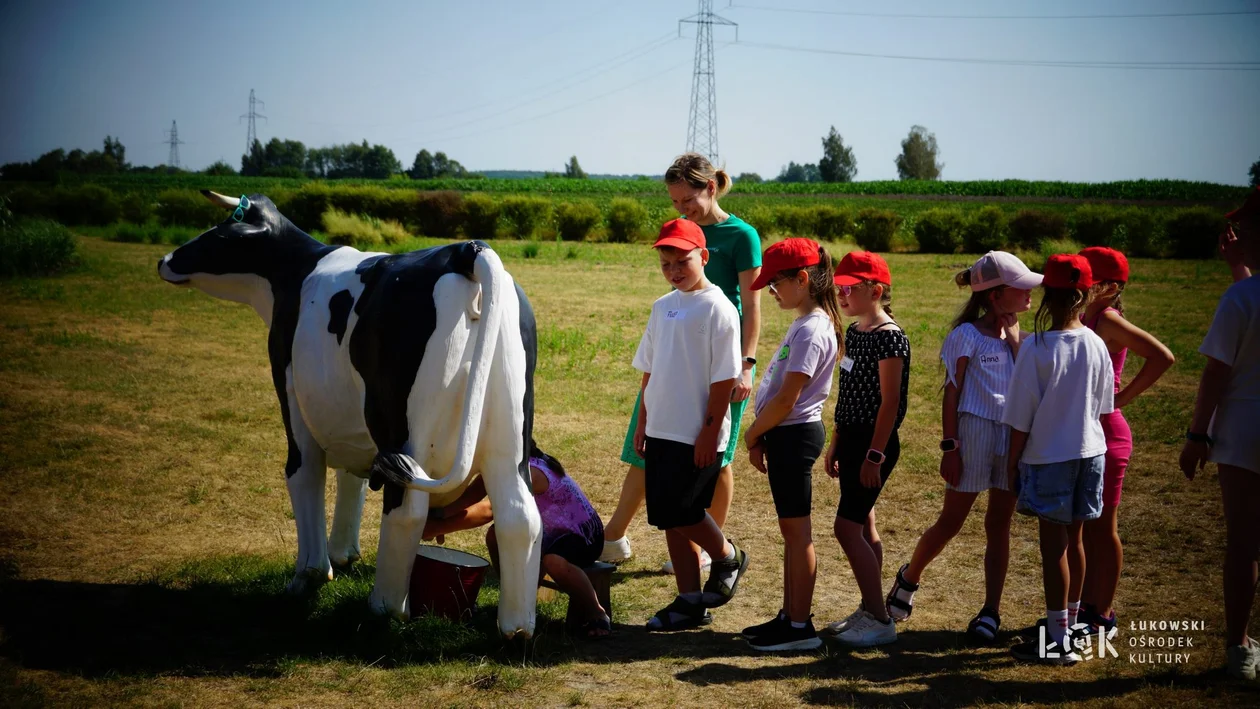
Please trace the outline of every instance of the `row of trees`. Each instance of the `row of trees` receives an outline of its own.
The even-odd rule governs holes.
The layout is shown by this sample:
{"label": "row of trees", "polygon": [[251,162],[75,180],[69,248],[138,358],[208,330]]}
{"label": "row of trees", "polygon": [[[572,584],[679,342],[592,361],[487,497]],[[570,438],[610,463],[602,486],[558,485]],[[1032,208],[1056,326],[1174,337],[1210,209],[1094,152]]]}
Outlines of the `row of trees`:
{"label": "row of trees", "polygon": [[[774,180],[785,183],[831,182],[852,182],[858,174],[858,165],[851,146],[846,146],[841,135],[831,126],[828,135],[822,138],[823,155],[817,163],[798,164],[790,161]],[[901,142],[902,151],[894,161],[901,180],[935,180],[939,178],[944,165],[937,160],[939,150],[935,136],[922,126],[914,125],[907,138]],[[757,173],[743,173],[736,177],[736,181],[761,182],[762,178]]]}
{"label": "row of trees", "polygon": [[107,135],[102,149],[86,152],[81,149],[73,149],[68,152],[60,148],[47,152],[34,161],[28,162],[11,163],[0,166],[0,174],[5,180],[48,181],[55,180],[59,172],[69,172],[77,174],[110,174],[127,171],[130,167],[126,161],[125,148],[119,140]]}

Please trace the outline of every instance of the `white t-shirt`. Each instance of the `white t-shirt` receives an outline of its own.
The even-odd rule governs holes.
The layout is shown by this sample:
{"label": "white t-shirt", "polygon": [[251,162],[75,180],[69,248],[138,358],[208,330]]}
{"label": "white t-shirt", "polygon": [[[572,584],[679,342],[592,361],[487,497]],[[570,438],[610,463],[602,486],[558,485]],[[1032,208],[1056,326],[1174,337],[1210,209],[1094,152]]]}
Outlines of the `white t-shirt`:
{"label": "white t-shirt", "polygon": [[1003,413],[1006,392],[1014,372],[1014,355],[1006,340],[984,335],[972,323],[965,323],[949,332],[941,348],[941,356],[944,362],[948,381],[957,387],[957,361],[964,356],[968,358],[963,389],[959,393],[958,411],[994,421],[1001,421]]}
{"label": "white t-shirt", "polygon": [[[719,287],[711,285],[700,290],[689,292],[673,291],[655,301],[649,321],[633,361],[633,367],[651,375],[643,397],[647,415],[645,431],[648,436],[693,445],[701,430],[708,405],[710,384],[736,378],[741,374],[740,325],[738,312]],[[724,407],[724,418],[718,437],[718,452],[725,451],[730,432],[729,407]]]}
{"label": "white t-shirt", "polygon": [[1203,354],[1233,367],[1223,400],[1260,400],[1260,273],[1236,283],[1226,290],[1219,303],[1208,332],[1199,350]]}
{"label": "white t-shirt", "polygon": [[1021,460],[1025,464],[1041,465],[1094,457],[1106,453],[1106,443],[1099,418],[1114,410],[1114,372],[1106,346],[1101,338],[1085,326],[1073,329],[1050,331],[1029,337],[1022,342],[1008,390],[1001,422],[1029,434]]}

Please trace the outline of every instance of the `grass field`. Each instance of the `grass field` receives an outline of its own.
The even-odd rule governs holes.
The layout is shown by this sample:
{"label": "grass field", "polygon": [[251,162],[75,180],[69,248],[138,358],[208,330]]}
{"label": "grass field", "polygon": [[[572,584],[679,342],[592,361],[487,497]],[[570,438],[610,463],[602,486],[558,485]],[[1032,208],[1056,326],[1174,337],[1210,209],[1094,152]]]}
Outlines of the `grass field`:
{"label": "grass field", "polygon": [[[426,618],[404,624],[367,613],[381,496],[370,494],[363,526],[364,564],[303,600],[282,595],[295,555],[295,530],[283,481],[284,435],[268,373],[264,327],[250,309],[160,282],[153,265],[168,246],[115,243],[84,236],[80,269],[58,278],[0,281],[0,700],[1,705],[144,705],[696,706],[893,705],[1257,706],[1260,686],[1230,681],[1223,672],[1220,566],[1224,528],[1214,470],[1188,484],[1174,465],[1203,359],[1195,353],[1229,277],[1223,263],[1137,260],[1125,299],[1130,318],[1168,344],[1179,360],[1156,388],[1126,410],[1137,440],[1120,521],[1128,562],[1118,599],[1120,657],[1058,670],[1015,664],[1005,648],[1043,612],[1035,523],[1016,519],[1001,647],[977,649],[964,645],[960,631],[982,603],[982,514],[978,508],[959,537],[926,573],[914,614],[895,645],[853,653],[839,648],[787,657],[755,655],[737,636],[743,626],[769,618],[780,606],[781,548],[767,483],[741,456],[736,460],[737,495],[728,531],[753,557],[739,595],[707,629],[664,637],[645,634],[641,624],[673,596],[672,579],[657,572],[666,555],[662,535],[647,529],[642,514],[630,529],[636,557],[622,566],[612,589],[616,635],[599,643],[564,636],[564,600],[541,606],[537,639],[527,645],[505,645],[494,635],[495,584],[489,580],[471,627]],[[665,290],[650,253],[644,246],[502,243],[504,261],[532,299],[540,326],[536,436],[566,466],[606,517],[614,506],[624,469],[617,459],[638,377],[629,364],[652,300]],[[940,508],[943,487],[936,473],[941,371],[936,353],[962,296],[952,285],[952,273],[970,264],[967,256],[892,255],[894,307],[914,346],[910,409],[902,430],[903,456],[877,507],[889,580]],[[815,536],[819,554],[816,623],[848,615],[859,599],[849,568],[830,532],[837,487],[823,474],[815,475]],[[1129,642],[1171,634],[1130,630],[1129,621],[1202,620],[1185,663],[1131,664]],[[771,352],[791,319],[766,301],[760,352]],[[479,534],[467,533],[447,543],[484,554]]]}

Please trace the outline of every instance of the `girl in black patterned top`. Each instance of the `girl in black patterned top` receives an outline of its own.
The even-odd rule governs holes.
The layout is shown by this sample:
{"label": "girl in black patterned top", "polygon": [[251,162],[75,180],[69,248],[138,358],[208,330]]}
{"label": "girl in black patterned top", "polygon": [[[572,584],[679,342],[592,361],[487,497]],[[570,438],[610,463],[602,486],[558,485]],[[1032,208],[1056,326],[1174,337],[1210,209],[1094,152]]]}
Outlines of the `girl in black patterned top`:
{"label": "girl in black patterned top", "polygon": [[825,463],[828,474],[839,481],[841,495],[834,530],[855,575],[863,601],[851,616],[826,626],[843,644],[864,647],[895,642],[897,631],[884,603],[882,575],[882,545],[875,527],[873,507],[901,452],[897,431],[906,413],[910,357],[909,340],[891,316],[891,276],[885,260],[871,252],[854,252],[843,257],[833,278],[839,289],[842,314],[854,320],[847,330],[839,371],[835,427]]}

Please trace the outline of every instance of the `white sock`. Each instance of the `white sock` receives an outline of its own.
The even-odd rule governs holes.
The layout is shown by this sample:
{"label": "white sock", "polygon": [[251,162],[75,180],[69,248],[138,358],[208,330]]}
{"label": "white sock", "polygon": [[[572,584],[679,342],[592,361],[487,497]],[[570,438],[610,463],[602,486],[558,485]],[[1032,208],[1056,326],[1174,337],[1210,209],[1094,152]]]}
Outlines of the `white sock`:
{"label": "white sock", "polygon": [[802,629],[806,627],[806,622],[801,622],[791,621],[791,626],[795,629]]}
{"label": "white sock", "polygon": [[735,559],[735,548],[733,544],[731,544],[731,551],[726,555],[721,557],[721,560],[725,561],[729,561]]}
{"label": "white sock", "polygon": [[1051,610],[1047,609],[1047,629],[1048,639],[1057,644],[1060,650],[1065,652],[1071,650],[1066,644],[1068,610]]}
{"label": "white sock", "polygon": [[1081,602],[1079,601],[1068,603],[1067,612],[1067,627],[1070,629],[1076,625],[1079,613]]}

